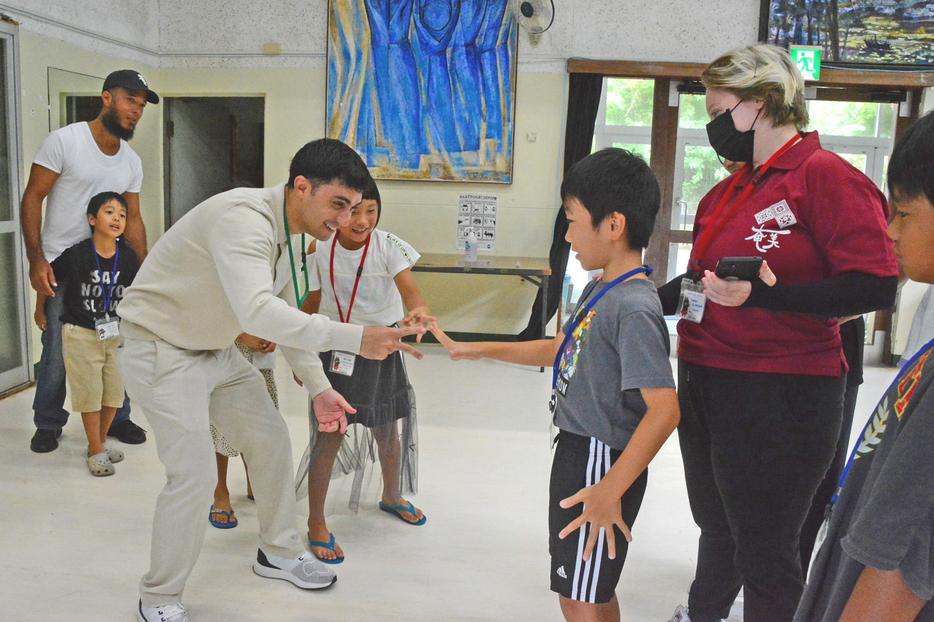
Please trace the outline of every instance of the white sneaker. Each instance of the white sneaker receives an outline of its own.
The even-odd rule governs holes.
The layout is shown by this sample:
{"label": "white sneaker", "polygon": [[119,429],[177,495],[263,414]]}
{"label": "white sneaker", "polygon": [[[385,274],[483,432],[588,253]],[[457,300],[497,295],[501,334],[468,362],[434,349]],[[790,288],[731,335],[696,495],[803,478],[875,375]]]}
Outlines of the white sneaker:
{"label": "white sneaker", "polygon": [[138,611],[138,622],[189,622],[184,606],[180,603],[176,603],[157,607],[143,607],[140,600]]}
{"label": "white sneaker", "polygon": [[259,549],[253,569],[256,574],[263,577],[280,579],[288,581],[302,589],[319,589],[328,587],[337,581],[336,573],[329,567],[313,558],[312,554],[306,553],[295,559],[289,559],[265,555],[263,551]]}
{"label": "white sneaker", "polygon": [[688,608],[682,605],[679,605],[674,612],[674,613],[669,622],[692,622],[688,614]]}

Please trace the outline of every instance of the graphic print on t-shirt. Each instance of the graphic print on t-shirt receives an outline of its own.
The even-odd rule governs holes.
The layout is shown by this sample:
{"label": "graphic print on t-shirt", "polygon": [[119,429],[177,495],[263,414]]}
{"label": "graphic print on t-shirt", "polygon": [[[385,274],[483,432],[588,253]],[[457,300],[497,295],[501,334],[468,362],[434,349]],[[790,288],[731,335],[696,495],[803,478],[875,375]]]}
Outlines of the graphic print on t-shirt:
{"label": "graphic print on t-shirt", "polygon": [[[88,281],[80,283],[80,297],[82,308],[92,314],[109,313],[114,313],[118,303],[123,297],[125,286],[119,283],[121,274],[118,269],[115,276],[111,270],[105,270],[102,276],[97,269],[90,271]],[[110,299],[109,309],[104,309],[104,288],[107,288]],[[111,276],[117,284],[113,288],[111,295],[110,291]]]}
{"label": "graphic print on t-shirt", "polygon": [[562,396],[566,396],[566,392],[570,381],[573,377],[577,368],[577,363],[582,346],[587,337],[591,324],[597,313],[595,309],[590,311],[586,317],[581,321],[572,333],[572,337],[565,348],[561,353],[561,357],[559,365],[559,371],[556,388]]}
{"label": "graphic print on t-shirt", "polygon": [[889,422],[890,415],[894,412],[896,419],[900,421],[910,400],[919,384],[925,363],[931,355],[930,349],[915,361],[905,372],[896,384],[892,386],[880,402],[871,421],[867,426],[859,442],[854,461],[871,453],[880,442]]}

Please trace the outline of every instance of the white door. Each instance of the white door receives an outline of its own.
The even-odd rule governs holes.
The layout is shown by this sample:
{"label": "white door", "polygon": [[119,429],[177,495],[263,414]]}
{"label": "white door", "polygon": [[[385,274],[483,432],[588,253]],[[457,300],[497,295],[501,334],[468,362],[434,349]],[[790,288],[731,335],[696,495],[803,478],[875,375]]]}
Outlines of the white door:
{"label": "white door", "polygon": [[20,131],[18,97],[18,51],[16,27],[0,22],[0,282],[5,293],[0,297],[0,394],[9,391],[29,382],[32,376],[31,361],[28,283],[24,259],[18,207],[23,187],[22,181]]}

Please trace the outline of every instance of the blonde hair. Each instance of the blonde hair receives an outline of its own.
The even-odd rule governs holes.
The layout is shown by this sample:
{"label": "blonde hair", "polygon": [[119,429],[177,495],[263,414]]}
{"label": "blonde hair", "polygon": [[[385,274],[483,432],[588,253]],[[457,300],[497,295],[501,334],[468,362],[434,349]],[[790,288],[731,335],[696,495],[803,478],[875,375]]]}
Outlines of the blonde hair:
{"label": "blonde hair", "polygon": [[757,44],[731,50],[709,64],[700,77],[705,87],[731,92],[742,100],[757,99],[764,102],[764,114],[776,127],[793,123],[799,131],[808,125],[808,114],[804,98],[804,79],[784,49],[769,44]]}

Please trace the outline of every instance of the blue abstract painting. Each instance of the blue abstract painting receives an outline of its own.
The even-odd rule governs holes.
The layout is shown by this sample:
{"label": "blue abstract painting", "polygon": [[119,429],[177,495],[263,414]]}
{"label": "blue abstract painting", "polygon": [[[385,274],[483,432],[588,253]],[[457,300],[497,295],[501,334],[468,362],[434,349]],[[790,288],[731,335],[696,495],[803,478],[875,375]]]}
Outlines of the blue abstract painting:
{"label": "blue abstract painting", "polygon": [[330,0],[328,50],[327,136],[344,141],[361,154],[376,178],[512,183],[512,172],[517,36],[517,23],[505,0]]}

